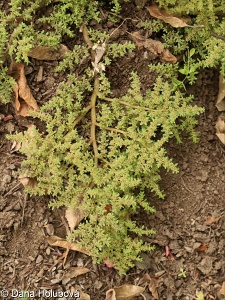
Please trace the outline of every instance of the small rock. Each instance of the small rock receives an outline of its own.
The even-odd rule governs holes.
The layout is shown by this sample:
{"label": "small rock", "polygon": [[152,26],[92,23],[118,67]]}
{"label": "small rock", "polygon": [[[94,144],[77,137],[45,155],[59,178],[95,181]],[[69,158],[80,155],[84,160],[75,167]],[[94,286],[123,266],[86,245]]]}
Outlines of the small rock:
{"label": "small rock", "polygon": [[49,255],[50,255],[51,251],[49,247],[46,249],[46,254]]}
{"label": "small rock", "polygon": [[36,264],[38,264],[42,262],[43,260],[43,256],[42,255],[38,255],[38,256],[36,260]]}
{"label": "small rock", "polygon": [[46,81],[45,80],[45,84],[48,89],[52,88],[55,82],[55,79],[52,77],[48,77]]}
{"label": "small rock", "polygon": [[3,176],[2,181],[2,182],[4,185],[10,183],[11,181],[11,176],[7,174]]}
{"label": "small rock", "polygon": [[37,277],[42,278],[44,273],[44,269],[43,268],[37,273]]}

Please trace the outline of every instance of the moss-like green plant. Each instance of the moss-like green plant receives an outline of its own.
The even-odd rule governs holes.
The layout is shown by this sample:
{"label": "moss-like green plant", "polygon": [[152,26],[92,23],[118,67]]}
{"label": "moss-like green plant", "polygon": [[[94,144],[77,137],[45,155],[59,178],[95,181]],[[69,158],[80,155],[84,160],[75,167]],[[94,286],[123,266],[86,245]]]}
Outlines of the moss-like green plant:
{"label": "moss-like green plant", "polygon": [[[196,138],[193,128],[196,122],[194,117],[203,110],[190,104],[192,97],[185,98],[180,91],[174,92],[169,83],[163,81],[159,76],[153,89],[148,91],[143,95],[140,89],[140,82],[136,73],[131,73],[130,82],[130,88],[127,93],[119,98],[111,98],[110,83],[103,69],[98,72],[94,63],[97,52],[101,47],[108,47],[105,43],[92,44],[87,35],[87,29],[83,28],[84,37],[91,49],[93,67],[86,69],[84,74],[79,76],[70,73],[66,82],[62,83],[57,95],[42,107],[40,113],[34,114],[46,123],[46,132],[42,133],[35,128],[27,132],[19,134],[12,139],[23,141],[21,151],[28,158],[21,164],[28,177],[37,178],[37,186],[28,191],[34,195],[50,195],[54,198],[50,206],[55,207],[63,206],[76,207],[85,212],[86,218],[70,236],[84,246],[96,262],[102,262],[105,258],[114,263],[120,273],[124,273],[129,267],[133,266],[133,261],[138,258],[138,253],[152,248],[144,243],[138,236],[153,234],[153,230],[138,226],[132,216],[142,209],[150,213],[154,211],[145,197],[144,190],[148,188],[160,197],[164,197],[157,184],[160,178],[159,171],[161,167],[174,172],[178,171],[176,166],[166,155],[165,145],[171,137],[175,136],[179,139],[180,130],[186,129]],[[111,61],[112,57],[122,56],[134,47],[131,43],[109,46],[109,51],[104,53],[102,61]],[[60,71],[70,65],[72,60],[78,64],[78,56],[71,52],[59,66]],[[80,47],[80,59],[87,54],[87,49]]]}
{"label": "moss-like green plant", "polygon": [[[37,184],[34,188],[26,190],[32,195],[50,195],[52,200],[50,205],[54,208],[64,206],[71,208],[79,208],[86,217],[72,233],[70,237],[87,250],[96,262],[101,262],[105,259],[113,263],[121,274],[134,265],[134,260],[139,260],[139,252],[151,250],[152,246],[143,242],[142,235],[152,235],[155,231],[135,222],[134,216],[142,210],[152,214],[154,210],[145,194],[147,188],[163,199],[164,195],[158,186],[161,168],[178,173],[177,167],[167,155],[166,143],[175,136],[178,142],[180,141],[180,131],[187,130],[194,141],[198,140],[194,129],[196,122],[195,116],[204,110],[192,104],[193,97],[184,95],[164,73],[158,77],[153,88],[142,93],[139,75],[134,71],[130,74],[128,91],[115,98],[110,89],[110,80],[107,75],[107,68],[119,57],[123,57],[136,47],[130,42],[112,43],[109,35],[102,31],[88,30],[88,20],[99,20],[98,7],[101,1],[63,0],[55,3],[49,16],[37,17],[36,24],[49,23],[50,33],[46,34],[44,30],[37,30],[33,23],[32,14],[37,14],[45,6],[53,1],[37,1],[31,5],[29,1],[11,0],[9,16],[1,13],[3,33],[0,56],[4,67],[8,59],[29,62],[27,54],[36,44],[57,47],[65,35],[73,38],[75,31],[79,35],[78,27],[83,35],[83,44],[76,44],[59,65],[56,71],[66,71],[68,75],[58,88],[56,95],[41,107],[40,112],[31,113],[46,124],[46,129],[42,132],[34,127],[25,132],[10,137],[11,139],[22,142],[21,152],[26,156],[22,164],[22,170],[28,177],[37,179]],[[111,1],[114,17],[119,8],[117,0]],[[80,73],[73,70],[82,63],[87,58],[84,70]],[[176,75],[171,66],[166,66],[167,70]],[[181,69],[176,64],[176,70]]]}

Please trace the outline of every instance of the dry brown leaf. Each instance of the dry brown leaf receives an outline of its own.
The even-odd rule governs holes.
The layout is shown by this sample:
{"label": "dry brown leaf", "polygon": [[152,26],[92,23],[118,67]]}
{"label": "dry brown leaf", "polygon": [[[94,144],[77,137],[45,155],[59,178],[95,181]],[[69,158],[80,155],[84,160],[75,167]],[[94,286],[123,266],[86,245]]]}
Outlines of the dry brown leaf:
{"label": "dry brown leaf", "polygon": [[22,183],[24,187],[34,188],[37,184],[37,180],[34,178],[30,178],[26,176],[28,175],[24,174],[23,175],[19,175],[18,178],[19,182],[21,182]]}
{"label": "dry brown leaf", "polygon": [[176,28],[183,27],[194,27],[192,26],[191,26],[186,23],[189,20],[186,18],[178,17],[171,15],[168,14],[165,10],[161,9],[155,5],[151,5],[153,6],[147,7],[148,12],[149,10],[150,15],[158,19],[160,19],[167,23],[168,23],[172,26]]}
{"label": "dry brown leaf", "polygon": [[13,88],[13,90],[15,94],[15,104],[17,115],[26,116],[30,116],[29,112],[30,110],[34,110],[39,111],[39,108],[33,96],[27,83],[26,77],[25,76],[24,65],[19,63],[13,62],[12,62],[9,68],[9,74],[15,79],[17,83]]}
{"label": "dry brown leaf", "polygon": [[84,212],[77,208],[73,209],[68,208],[65,213],[65,217],[67,221],[71,231],[78,226],[81,221],[84,217],[85,216]]}
{"label": "dry brown leaf", "polygon": [[219,111],[225,111],[225,98],[224,100],[225,96],[225,79],[223,75],[221,73],[219,76],[219,91],[217,99],[216,106]]}
{"label": "dry brown leaf", "polygon": [[143,287],[127,284],[117,287],[114,287],[115,292],[116,300],[131,300],[135,298],[133,297],[139,296],[142,292],[143,294],[144,289]]}
{"label": "dry brown leaf", "polygon": [[11,147],[11,153],[19,151],[22,145],[22,142],[13,141],[13,143]]}
{"label": "dry brown leaf", "polygon": [[152,295],[155,299],[159,299],[159,298],[156,286],[156,279],[150,277],[149,274],[146,273],[138,282],[139,285],[143,285],[148,286],[149,290],[152,294]]}
{"label": "dry brown leaf", "polygon": [[164,63],[165,62],[173,63],[173,64],[177,62],[177,58],[167,49],[165,49],[162,54],[161,59]]}
{"label": "dry brown leaf", "polygon": [[48,243],[52,246],[56,246],[61,247],[68,250],[68,249],[71,250],[83,253],[87,255],[89,255],[85,248],[80,248],[74,243],[70,243],[64,239],[57,236],[51,236],[47,238]]}
{"label": "dry brown leaf", "polygon": [[177,58],[173,55],[172,55],[168,49],[164,49],[164,48],[163,44],[159,41],[148,38],[146,38],[143,36],[137,31],[130,34],[133,40],[139,49],[144,48],[151,52],[152,53],[157,56],[160,56],[160,59],[164,62],[175,63],[177,62]]}
{"label": "dry brown leaf", "polygon": [[221,288],[219,292],[220,295],[225,296],[225,281],[224,281]]}
{"label": "dry brown leaf", "polygon": [[210,225],[214,223],[217,223],[221,218],[221,216],[217,217],[215,217],[209,216],[204,223],[206,225]]}
{"label": "dry brown leaf", "polygon": [[81,291],[79,291],[79,298],[77,299],[82,300],[90,300],[90,296],[87,294]]}
{"label": "dry brown leaf", "polygon": [[83,267],[71,267],[68,271],[68,272],[63,275],[63,279],[69,278],[73,278],[83,274],[89,273],[87,272],[91,271],[87,268]]}
{"label": "dry brown leaf", "polygon": [[216,133],[217,136],[221,142],[225,145],[225,134],[223,133]]}
{"label": "dry brown leaf", "polygon": [[117,300],[116,297],[115,290],[113,289],[111,289],[106,292],[106,296],[105,300]]}
{"label": "dry brown leaf", "polygon": [[225,143],[225,114],[223,113],[222,112],[218,118],[217,122],[215,126],[216,130],[216,134],[217,136],[224,145]]}
{"label": "dry brown leaf", "polygon": [[157,290],[155,281],[151,278],[151,280],[148,286],[149,290],[152,294],[153,297],[158,300],[159,298]]}
{"label": "dry brown leaf", "polygon": [[71,52],[70,51],[65,45],[61,44],[59,49],[55,49],[51,47],[45,46],[37,46],[31,50],[28,54],[28,56],[38,60],[59,60],[65,58],[67,52]]}

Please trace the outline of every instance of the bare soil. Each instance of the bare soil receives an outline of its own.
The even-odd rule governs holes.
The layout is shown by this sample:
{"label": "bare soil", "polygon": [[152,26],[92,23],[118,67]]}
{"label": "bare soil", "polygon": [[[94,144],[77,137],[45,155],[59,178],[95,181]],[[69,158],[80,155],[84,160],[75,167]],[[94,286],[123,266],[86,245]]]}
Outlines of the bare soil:
{"label": "bare soil", "polygon": [[[225,149],[215,135],[215,124],[219,114],[215,106],[218,89],[218,70],[203,70],[199,75],[196,84],[188,88],[188,93],[194,94],[196,104],[205,107],[205,113],[199,117],[199,125],[195,128],[199,133],[199,142],[195,145],[184,132],[182,136],[182,145],[173,140],[167,145],[168,154],[179,165],[180,174],[173,174],[162,171],[161,189],[165,191],[166,199],[160,200],[149,193],[149,202],[157,208],[156,214],[150,215],[141,214],[136,217],[158,231],[155,236],[145,238],[156,246],[155,251],[147,254],[143,252],[143,263],[136,263],[136,267],[128,272],[126,276],[119,276],[115,270],[102,265],[94,265],[90,257],[70,250],[65,265],[60,258],[64,252],[63,248],[52,247],[47,244],[47,237],[52,234],[65,238],[66,234],[63,209],[53,211],[48,208],[49,198],[30,197],[24,193],[22,185],[18,181],[19,168],[23,159],[22,155],[12,148],[12,142],[6,139],[7,134],[26,130],[27,124],[35,122],[30,118],[17,117],[11,104],[0,107],[0,271],[0,290],[34,291],[44,288],[48,290],[67,291],[79,290],[89,295],[90,299],[97,300],[105,299],[106,291],[113,287],[128,283],[133,284],[147,272],[154,280],[160,299],[175,300],[196,300],[196,291],[202,291],[206,299],[223,299],[219,291],[225,279],[225,195],[224,191],[225,181]],[[129,72],[135,69],[141,77],[143,90],[151,87],[155,79],[155,75],[149,72],[148,64],[157,60],[143,50],[136,49],[133,54],[119,60],[115,66],[106,70],[112,81],[112,89],[115,95],[125,91],[129,84]],[[32,91],[40,106],[53,95],[60,81],[64,79],[64,74],[59,75],[53,71],[57,62],[32,61],[26,69],[27,78]],[[123,40],[131,40],[127,31],[135,30],[138,22],[126,21],[113,39],[119,42]],[[61,280],[63,276],[71,266],[84,266],[90,269],[89,273],[77,277]],[[132,6],[125,9],[123,15],[131,19],[146,18],[146,11]],[[42,81],[37,81],[37,75],[40,67],[44,70]],[[106,22],[105,29],[111,30],[119,26]],[[145,299],[155,299],[147,289],[144,295]],[[3,118],[10,115],[14,118],[7,120]],[[42,297],[35,296],[34,299],[47,299]],[[84,294],[80,299],[87,299]],[[9,295],[6,299],[13,299]],[[57,299],[71,299],[58,297]]]}

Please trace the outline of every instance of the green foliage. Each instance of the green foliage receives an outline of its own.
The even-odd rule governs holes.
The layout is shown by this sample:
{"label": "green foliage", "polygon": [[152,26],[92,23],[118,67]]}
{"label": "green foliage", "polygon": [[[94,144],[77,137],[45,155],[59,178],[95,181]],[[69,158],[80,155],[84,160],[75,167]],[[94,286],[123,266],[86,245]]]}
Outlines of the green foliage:
{"label": "green foliage", "polygon": [[[208,1],[200,0],[201,1],[193,0],[192,1],[186,0],[159,0],[155,2],[167,12],[173,15],[189,18],[193,27],[178,28],[174,28],[170,25],[159,19],[154,19],[150,22],[146,21],[142,23],[142,27],[150,29],[154,32],[159,32],[162,37],[164,46],[171,49],[174,54],[183,54],[191,48],[195,49],[195,54],[191,61],[191,65],[189,71],[192,69],[192,74],[196,73],[200,66],[203,67],[215,67],[219,66],[222,74],[225,74],[225,60],[224,56],[225,46],[225,38],[224,34],[225,22],[223,12],[225,8],[225,1],[220,0],[216,1],[212,0]],[[192,83],[195,76],[188,78]]]}
{"label": "green foliage", "polygon": [[[38,183],[34,188],[28,191],[33,195],[51,195],[53,199],[51,206],[56,207],[64,206],[69,207],[76,207],[85,212],[85,219],[72,234],[70,238],[77,241],[79,245],[84,246],[96,262],[101,262],[106,258],[114,264],[121,274],[133,266],[133,262],[141,251],[152,250],[151,246],[144,243],[140,236],[153,234],[153,230],[140,226],[133,220],[133,216],[141,210],[151,213],[155,212],[144,195],[145,188],[149,189],[160,197],[165,197],[157,184],[160,178],[159,171],[161,167],[174,172],[178,171],[176,165],[167,157],[165,145],[173,136],[179,137],[180,131],[186,128],[195,139],[194,126],[195,116],[203,110],[191,104],[192,97],[185,97],[181,92],[172,90],[170,83],[158,77],[153,89],[146,92],[146,96],[141,94],[139,76],[132,71],[130,79],[130,87],[127,93],[119,98],[107,98],[110,94],[110,83],[105,73],[98,74],[99,84],[98,90],[95,95],[96,75],[91,70],[86,69],[85,73],[79,76],[69,74],[67,80],[61,84],[60,88],[55,96],[41,108],[41,112],[33,114],[46,123],[46,132],[40,132],[35,128],[10,138],[22,142],[21,152],[28,158],[22,162],[22,167],[27,176],[37,179]],[[59,69],[70,66],[67,61],[71,59],[76,63],[73,52],[60,64]],[[88,98],[93,99],[94,94],[97,98],[95,113],[91,107],[84,105],[88,102]],[[124,54],[124,49],[121,53],[121,46],[115,44],[113,48],[114,58]],[[85,48],[79,47],[80,62],[87,53]],[[95,138],[97,150],[92,146]],[[95,135],[90,135],[94,125]],[[110,50],[105,56],[111,55]]]}
{"label": "green foliage", "polygon": [[0,103],[7,103],[11,97],[12,92],[12,88],[15,83],[14,79],[10,76],[7,75],[7,68],[4,68],[0,69]]}
{"label": "green foliage", "polygon": [[[95,262],[101,262],[106,259],[114,264],[121,275],[134,265],[134,260],[140,260],[139,252],[152,250],[152,246],[143,242],[142,235],[152,235],[155,231],[135,222],[135,215],[140,212],[154,213],[155,209],[150,204],[145,193],[147,189],[163,199],[164,195],[159,186],[161,168],[178,173],[178,168],[167,155],[166,145],[171,138],[175,137],[180,142],[180,132],[184,130],[188,131],[193,140],[198,140],[194,129],[196,122],[195,117],[204,110],[192,104],[192,96],[185,96],[179,86],[175,86],[167,72],[176,77],[179,71],[192,83],[197,70],[193,68],[193,50],[187,53],[187,60],[182,68],[178,65],[151,66],[151,69],[161,73],[157,78],[152,89],[142,93],[139,75],[132,71],[130,75],[128,91],[123,93],[117,98],[113,97],[107,72],[105,67],[113,64],[116,59],[124,56],[136,47],[130,42],[111,43],[110,36],[103,31],[93,29],[88,31],[86,25],[90,19],[99,21],[98,8],[102,1],[64,0],[54,3],[49,14],[38,18],[43,9],[53,1],[36,1],[33,5],[27,0],[11,0],[8,16],[0,15],[3,20],[0,26],[2,36],[0,57],[3,67],[8,59],[29,62],[28,53],[36,44],[46,45],[56,48],[64,37],[74,37],[80,28],[86,44],[77,44],[58,65],[57,71],[67,71],[67,76],[51,99],[41,107],[40,112],[32,112],[33,116],[38,118],[46,125],[43,132],[33,127],[9,138],[22,143],[21,151],[26,157],[22,163],[22,173],[37,180],[37,184],[34,188],[26,190],[32,195],[51,195],[51,207],[55,208],[63,206],[80,209],[85,214],[85,218],[71,234],[69,238],[87,249]],[[111,0],[111,12],[113,16],[120,11],[119,0]],[[3,85],[7,84],[11,87],[13,83],[7,76],[7,69],[2,68]],[[5,103],[10,96],[6,93],[2,99]],[[42,23],[48,26],[48,33],[43,28]],[[38,16],[34,25],[32,15]],[[84,66],[77,71],[77,66]],[[5,51],[8,56],[3,55]]]}
{"label": "green foliage", "polygon": [[187,278],[186,277],[186,270],[184,268],[180,268],[180,270],[178,276],[179,277]]}

